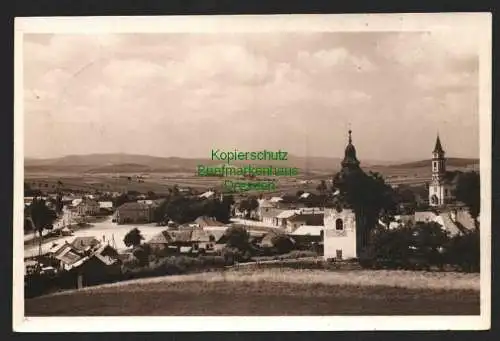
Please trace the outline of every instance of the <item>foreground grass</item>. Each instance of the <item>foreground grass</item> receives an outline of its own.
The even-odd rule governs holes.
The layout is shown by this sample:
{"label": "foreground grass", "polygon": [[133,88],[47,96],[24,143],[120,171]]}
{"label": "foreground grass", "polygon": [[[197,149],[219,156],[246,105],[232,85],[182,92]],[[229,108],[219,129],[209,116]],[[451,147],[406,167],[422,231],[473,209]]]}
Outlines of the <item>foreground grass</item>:
{"label": "foreground grass", "polygon": [[334,272],[298,270],[272,270],[247,270],[142,279],[86,288],[82,290],[64,292],[31,299],[25,301],[26,316],[155,315],[472,315],[479,314],[479,276],[451,273],[420,273],[401,271],[342,271]]}

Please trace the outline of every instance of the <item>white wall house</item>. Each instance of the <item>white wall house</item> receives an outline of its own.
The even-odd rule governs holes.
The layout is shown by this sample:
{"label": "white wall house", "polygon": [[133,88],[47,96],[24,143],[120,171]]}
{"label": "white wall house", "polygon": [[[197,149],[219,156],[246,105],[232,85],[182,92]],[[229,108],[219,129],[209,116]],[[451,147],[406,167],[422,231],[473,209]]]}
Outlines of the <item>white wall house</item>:
{"label": "white wall house", "polygon": [[339,211],[336,209],[325,209],[324,218],[324,260],[337,259],[335,260],[357,258],[356,243],[356,222],[354,210],[349,209],[344,209]]}

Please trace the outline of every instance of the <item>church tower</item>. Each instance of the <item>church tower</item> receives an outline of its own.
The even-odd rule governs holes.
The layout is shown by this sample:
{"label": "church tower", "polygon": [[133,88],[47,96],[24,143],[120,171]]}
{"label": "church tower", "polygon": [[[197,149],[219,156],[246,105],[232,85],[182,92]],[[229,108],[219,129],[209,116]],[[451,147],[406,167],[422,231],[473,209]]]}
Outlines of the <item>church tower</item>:
{"label": "church tower", "polygon": [[[325,208],[324,215],[324,229],[323,233],[324,251],[324,259],[327,260],[333,259],[338,260],[358,258],[357,241],[357,230],[356,214],[352,208],[343,207],[340,203],[336,208]],[[356,150],[352,142],[352,131],[349,129],[348,142],[345,151],[344,159],[341,163],[342,169],[340,173],[343,176],[351,176],[358,172],[362,172],[360,167],[360,163],[356,155]]]}
{"label": "church tower", "polygon": [[451,195],[451,190],[450,186],[446,182],[445,176],[446,174],[446,164],[445,153],[442,147],[439,135],[438,134],[436,141],[434,149],[432,153],[432,159],[431,163],[432,169],[432,179],[429,188],[429,202],[430,206],[441,206],[447,203]]}
{"label": "church tower", "polygon": [[355,170],[359,169],[360,162],[359,161],[356,156],[356,150],[353,144],[352,143],[352,132],[350,129],[348,132],[348,145],[346,146],[344,158],[341,164],[343,170]]}

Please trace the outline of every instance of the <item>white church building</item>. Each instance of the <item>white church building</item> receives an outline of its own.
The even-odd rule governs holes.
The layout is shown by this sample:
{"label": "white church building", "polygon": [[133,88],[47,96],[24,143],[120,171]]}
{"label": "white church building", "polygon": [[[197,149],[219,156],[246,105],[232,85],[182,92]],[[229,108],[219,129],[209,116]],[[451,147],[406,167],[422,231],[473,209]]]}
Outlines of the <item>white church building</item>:
{"label": "white church building", "polygon": [[446,164],[445,153],[442,147],[440,139],[438,134],[432,156],[432,179],[429,185],[429,205],[435,207],[443,206],[452,200],[452,184],[446,176]]}
{"label": "white church building", "polygon": [[[341,260],[346,259],[357,258],[357,250],[356,215],[352,209],[339,207],[337,208],[325,208],[324,215],[324,231],[323,236],[324,260],[332,259]],[[344,171],[358,171],[360,162],[357,160],[355,147],[352,143],[351,129],[349,131],[349,139],[345,151],[345,155],[341,164]]]}
{"label": "white church building", "polygon": [[353,258],[357,258],[356,231],[356,222],[354,210],[349,209],[340,209],[331,208],[325,209],[324,220],[324,257],[326,260],[331,259],[337,259],[337,260]]}

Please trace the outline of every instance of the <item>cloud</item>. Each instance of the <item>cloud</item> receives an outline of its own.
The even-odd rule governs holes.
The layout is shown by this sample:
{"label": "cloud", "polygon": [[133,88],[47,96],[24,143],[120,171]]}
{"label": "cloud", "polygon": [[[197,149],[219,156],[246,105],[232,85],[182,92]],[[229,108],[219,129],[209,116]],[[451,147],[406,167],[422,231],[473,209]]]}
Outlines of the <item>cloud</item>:
{"label": "cloud", "polygon": [[357,56],[351,53],[345,48],[340,47],[326,50],[321,50],[313,52],[307,51],[300,51],[297,58],[300,64],[301,64],[305,67],[310,67],[316,69],[328,69],[340,67],[345,67],[353,71],[364,71],[368,72],[377,70],[375,65],[365,56]]}
{"label": "cloud", "polygon": [[[296,139],[307,131],[314,131],[318,155],[332,155],[332,145],[338,145],[341,153],[344,146],[347,123],[352,123],[358,148],[373,153],[369,156],[382,158],[384,153],[407,156],[402,146],[396,146],[391,140],[405,141],[405,147],[413,148],[408,137],[433,140],[435,127],[446,124],[453,134],[467,135],[460,122],[469,122],[468,129],[472,129],[478,111],[474,104],[477,96],[477,65],[472,54],[439,52],[439,43],[422,40],[421,34],[409,34],[371,33],[338,33],[301,35],[285,34],[186,35],[178,34],[152,34],[108,36],[55,36],[39,39],[31,37],[25,43],[25,118],[27,135],[35,137],[26,146],[30,154],[50,155],[81,151],[102,152],[104,145],[107,150],[162,155],[196,156],[188,153],[206,154],[203,146],[194,145],[193,136],[204,136],[206,143],[223,145],[224,141],[232,141],[233,147],[248,148],[253,146],[285,148],[303,153],[303,142]],[[387,127],[396,127],[396,123],[405,129],[394,129],[390,139],[387,135]],[[378,138],[380,145],[371,143],[379,130],[385,136]],[[43,140],[48,133],[51,143],[44,146]],[[256,141],[256,131],[263,138]]]}
{"label": "cloud", "polygon": [[456,90],[477,89],[477,85],[478,75],[476,72],[444,72],[441,74],[431,74],[427,73],[423,74],[418,74],[415,78],[415,84],[425,90],[429,90],[433,91],[439,88],[449,90]]}
{"label": "cloud", "polygon": [[455,31],[437,31],[420,33],[405,33],[391,34],[381,40],[377,48],[380,54],[385,56],[404,66],[413,66],[425,64],[428,67],[441,67],[445,64],[455,59],[462,60],[477,58],[478,48],[478,37],[474,32],[453,30]]}

